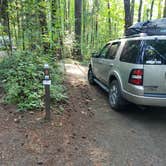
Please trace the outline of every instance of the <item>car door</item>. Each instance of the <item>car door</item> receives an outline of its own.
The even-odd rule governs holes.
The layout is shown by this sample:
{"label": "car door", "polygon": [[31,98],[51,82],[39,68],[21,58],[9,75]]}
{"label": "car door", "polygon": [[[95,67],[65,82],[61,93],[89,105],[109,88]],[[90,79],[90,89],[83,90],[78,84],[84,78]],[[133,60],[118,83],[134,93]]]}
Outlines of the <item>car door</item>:
{"label": "car door", "polygon": [[94,74],[97,79],[101,80],[103,67],[103,61],[105,58],[109,49],[110,45],[111,44],[106,44],[102,49],[97,57],[93,58],[93,72]]}
{"label": "car door", "polygon": [[115,58],[117,54],[118,49],[120,45],[120,42],[113,42],[109,47],[109,49],[106,54],[104,58],[103,56],[102,62],[101,75],[101,79],[104,84],[107,84],[108,82],[110,70],[112,70],[115,66]]}
{"label": "car door", "polygon": [[166,46],[166,40],[146,40],[145,43],[143,60],[144,66],[144,91],[145,95],[155,96],[156,95],[166,95]]}

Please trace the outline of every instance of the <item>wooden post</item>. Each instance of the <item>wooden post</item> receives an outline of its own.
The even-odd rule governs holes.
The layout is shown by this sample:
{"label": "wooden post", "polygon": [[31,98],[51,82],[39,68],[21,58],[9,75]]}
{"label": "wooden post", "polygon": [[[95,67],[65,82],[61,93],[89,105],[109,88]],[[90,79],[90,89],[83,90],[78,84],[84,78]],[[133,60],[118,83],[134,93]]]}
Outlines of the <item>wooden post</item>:
{"label": "wooden post", "polygon": [[49,72],[49,66],[50,65],[46,64],[44,66],[44,72],[45,76],[44,77],[43,84],[45,87],[45,120],[50,121],[51,117],[50,106],[50,88],[51,82]]}

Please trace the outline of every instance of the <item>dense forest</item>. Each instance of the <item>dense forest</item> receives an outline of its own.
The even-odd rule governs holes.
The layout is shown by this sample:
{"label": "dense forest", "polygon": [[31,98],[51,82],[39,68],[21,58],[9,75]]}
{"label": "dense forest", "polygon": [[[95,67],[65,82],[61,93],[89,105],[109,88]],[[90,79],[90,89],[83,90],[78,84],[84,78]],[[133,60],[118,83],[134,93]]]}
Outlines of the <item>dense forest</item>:
{"label": "dense forest", "polygon": [[94,0],[0,0],[0,51],[5,50],[9,56],[6,56],[0,64],[0,80],[5,90],[6,94],[5,101],[8,103],[13,103],[18,105],[19,109],[30,109],[43,107],[43,87],[41,83],[43,78],[43,63],[49,63],[51,67],[52,78],[52,97],[57,103],[65,98],[63,85],[62,84],[62,77],[54,60],[68,57],[77,59],[78,60],[88,60],[92,52],[96,51],[102,47],[109,40],[121,37],[125,34],[126,29],[134,23],[141,21],[145,21],[158,18],[166,17],[166,0]]}
{"label": "dense forest", "polygon": [[137,21],[144,21],[164,17],[166,16],[166,0],[100,0],[31,0],[1,0],[0,9],[0,16],[1,20],[0,29],[0,35],[2,38],[8,36],[10,44],[8,52],[12,53],[12,46],[14,46],[20,50],[27,50],[25,49],[33,50],[40,49],[46,53],[53,53],[56,57],[73,56],[77,59],[88,58],[91,52],[100,48],[103,43],[109,40],[120,37],[124,34],[124,29],[130,26]]}

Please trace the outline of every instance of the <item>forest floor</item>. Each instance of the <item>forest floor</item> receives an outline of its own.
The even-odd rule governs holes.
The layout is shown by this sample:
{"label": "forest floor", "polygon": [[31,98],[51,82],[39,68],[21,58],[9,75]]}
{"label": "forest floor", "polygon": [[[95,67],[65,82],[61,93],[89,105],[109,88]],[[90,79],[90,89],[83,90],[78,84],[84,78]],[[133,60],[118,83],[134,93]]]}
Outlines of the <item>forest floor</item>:
{"label": "forest floor", "polygon": [[[132,106],[119,113],[110,109],[108,101],[107,94],[97,86],[90,86],[87,81],[86,75],[87,71],[87,67],[83,67],[76,63],[65,64],[66,73],[65,78],[65,82],[69,99],[66,103],[62,105],[64,112],[62,115],[57,115],[56,107],[52,113],[52,120],[48,123],[43,123],[44,112],[35,112],[17,113],[15,106],[0,104],[0,166],[34,166],[38,165],[51,166],[166,166],[166,139],[166,112],[161,109],[151,109],[147,111],[140,110],[138,107]],[[0,93],[2,98],[3,94],[3,90],[1,89]]]}

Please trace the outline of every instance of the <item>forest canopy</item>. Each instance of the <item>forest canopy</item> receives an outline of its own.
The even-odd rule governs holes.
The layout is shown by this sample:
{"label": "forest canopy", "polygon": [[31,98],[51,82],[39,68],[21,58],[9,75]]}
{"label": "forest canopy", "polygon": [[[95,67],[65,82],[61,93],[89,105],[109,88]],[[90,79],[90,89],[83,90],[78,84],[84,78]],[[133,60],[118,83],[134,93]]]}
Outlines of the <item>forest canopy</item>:
{"label": "forest canopy", "polygon": [[0,16],[1,20],[0,29],[0,37],[8,36],[10,43],[8,46],[8,52],[12,53],[12,46],[15,46],[19,50],[29,50],[33,51],[38,49],[44,52],[54,54],[56,57],[61,58],[65,56],[73,56],[78,59],[88,58],[91,52],[99,49],[107,41],[123,36],[125,29],[138,21],[143,21],[165,17],[166,15],[166,0],[95,0],[0,0]]}

